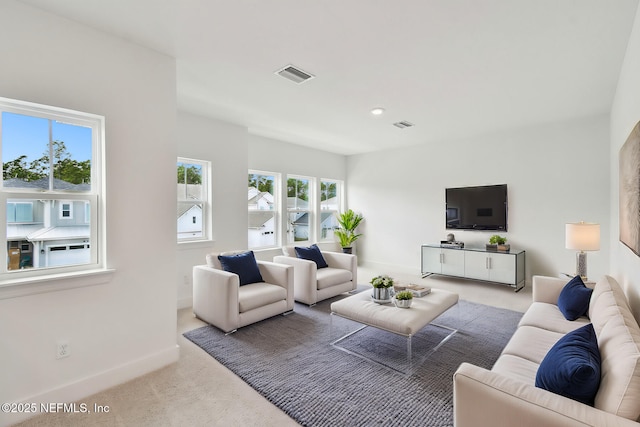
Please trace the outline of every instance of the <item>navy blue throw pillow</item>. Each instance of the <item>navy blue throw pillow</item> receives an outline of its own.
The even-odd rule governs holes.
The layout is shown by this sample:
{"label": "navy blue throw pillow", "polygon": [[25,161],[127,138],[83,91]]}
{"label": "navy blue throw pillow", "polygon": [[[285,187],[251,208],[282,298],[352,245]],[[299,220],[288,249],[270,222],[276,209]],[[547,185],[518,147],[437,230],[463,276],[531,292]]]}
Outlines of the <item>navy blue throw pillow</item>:
{"label": "navy blue throw pillow", "polygon": [[590,300],[593,290],[585,286],[580,276],[576,276],[568,282],[562,290],[558,299],[558,307],[567,320],[573,321],[582,316],[587,314]]}
{"label": "navy blue throw pillow", "polygon": [[262,277],[254,255],[253,251],[246,252],[234,255],[217,255],[222,267],[225,271],[237,274],[239,277],[240,286],[264,281]]}
{"label": "navy blue throw pillow", "polygon": [[295,251],[298,258],[314,261],[317,265],[317,268],[324,268],[329,267],[321,252],[319,248],[315,243],[309,247],[294,247]]}
{"label": "navy blue throw pillow", "polygon": [[599,387],[601,374],[601,358],[597,344],[595,332],[592,325],[588,324],[563,336],[549,351],[541,363],[536,374],[535,386],[589,405],[593,406],[595,397]]}

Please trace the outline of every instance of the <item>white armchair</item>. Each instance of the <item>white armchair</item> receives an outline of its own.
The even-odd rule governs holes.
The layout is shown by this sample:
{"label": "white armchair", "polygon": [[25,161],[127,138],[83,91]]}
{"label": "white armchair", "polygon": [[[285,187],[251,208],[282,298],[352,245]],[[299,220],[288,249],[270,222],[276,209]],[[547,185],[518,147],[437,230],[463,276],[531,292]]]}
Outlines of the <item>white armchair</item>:
{"label": "white armchair", "polygon": [[233,333],[239,328],[279,314],[289,314],[294,308],[293,270],[292,266],[263,261],[256,262],[263,281],[242,285],[239,275],[224,270],[218,258],[219,253],[211,253],[206,256],[207,265],[193,266],[193,312],[196,317],[220,329],[226,333]]}
{"label": "white armchair", "polygon": [[328,266],[324,268],[318,268],[316,262],[296,257],[295,246],[284,246],[283,255],[274,257],[274,262],[293,266],[294,297],[296,301],[312,306],[318,302],[345,292],[354,291],[357,287],[357,259],[355,255],[336,252],[321,251],[322,255]]}

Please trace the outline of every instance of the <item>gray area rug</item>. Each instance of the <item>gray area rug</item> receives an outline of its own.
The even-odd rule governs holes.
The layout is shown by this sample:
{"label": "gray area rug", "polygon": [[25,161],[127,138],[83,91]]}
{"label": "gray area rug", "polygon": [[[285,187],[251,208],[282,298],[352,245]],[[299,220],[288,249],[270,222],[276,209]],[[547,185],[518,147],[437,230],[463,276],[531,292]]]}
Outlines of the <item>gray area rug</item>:
{"label": "gray area rug", "polygon": [[[341,296],[310,307],[296,303],[295,312],[287,316],[278,316],[240,329],[227,337],[217,328],[206,326],[184,333],[185,337],[203,349],[303,426],[453,426],[452,375],[463,361],[490,369],[514,331],[522,313],[461,300],[457,305],[433,322],[460,330],[434,352],[433,348],[451,331],[430,324],[414,337],[412,342],[414,365],[410,374],[406,375],[339,350],[330,345],[333,340],[358,328],[359,324],[329,314],[330,304]],[[341,346],[401,369],[406,368],[406,338],[368,327],[341,342]],[[425,359],[417,367],[416,359]]]}

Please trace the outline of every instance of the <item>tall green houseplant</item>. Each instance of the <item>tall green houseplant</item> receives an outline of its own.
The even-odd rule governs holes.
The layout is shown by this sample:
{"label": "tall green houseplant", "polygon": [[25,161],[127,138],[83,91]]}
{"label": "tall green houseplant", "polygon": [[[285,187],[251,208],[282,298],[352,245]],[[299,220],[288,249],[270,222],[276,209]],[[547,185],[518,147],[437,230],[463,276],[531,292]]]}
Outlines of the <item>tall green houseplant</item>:
{"label": "tall green houseplant", "polygon": [[334,234],[338,239],[345,253],[352,253],[352,244],[363,234],[357,234],[355,231],[358,226],[363,220],[363,216],[361,214],[357,214],[352,210],[350,209],[336,216],[339,224],[340,228],[335,230]]}

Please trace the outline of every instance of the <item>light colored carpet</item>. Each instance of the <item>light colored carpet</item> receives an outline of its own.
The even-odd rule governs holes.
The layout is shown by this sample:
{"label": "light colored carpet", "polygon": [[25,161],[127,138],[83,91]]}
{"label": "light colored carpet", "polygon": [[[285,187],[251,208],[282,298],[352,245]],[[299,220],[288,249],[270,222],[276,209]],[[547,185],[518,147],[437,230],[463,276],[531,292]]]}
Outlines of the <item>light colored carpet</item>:
{"label": "light colored carpet", "polygon": [[[329,345],[332,339],[355,329],[360,325],[345,319],[329,316],[331,298],[311,308],[297,303],[294,314],[279,316],[242,328],[232,335],[226,336],[216,328],[207,326],[185,333],[186,337],[201,347],[303,426],[369,426],[373,425],[400,426],[452,426],[452,375],[463,361],[490,368],[513,333],[522,314],[514,311],[463,301],[434,321],[460,330],[435,352],[431,351],[449,331],[429,325],[413,337],[414,359],[427,354],[426,362],[414,367],[412,375],[405,375],[338,350]],[[393,365],[406,363],[406,339],[374,328],[367,328],[341,343],[357,353],[369,352],[371,358],[386,361]]]}

